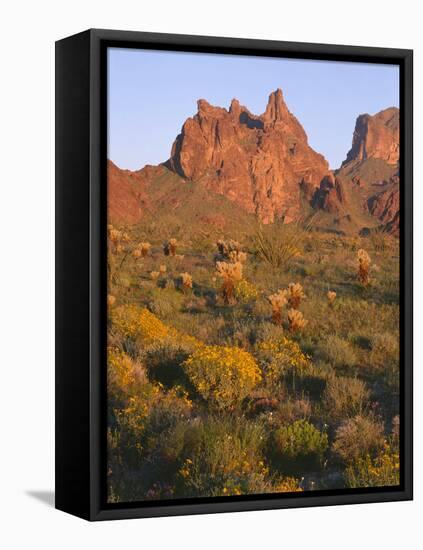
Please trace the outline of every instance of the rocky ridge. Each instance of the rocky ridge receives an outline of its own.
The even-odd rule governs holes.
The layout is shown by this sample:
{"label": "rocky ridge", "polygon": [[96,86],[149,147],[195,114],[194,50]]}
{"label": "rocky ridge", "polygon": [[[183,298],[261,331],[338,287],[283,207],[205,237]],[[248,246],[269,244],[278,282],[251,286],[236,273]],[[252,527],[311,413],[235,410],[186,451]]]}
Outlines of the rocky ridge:
{"label": "rocky ridge", "polygon": [[160,166],[147,166],[138,171],[121,170],[110,161],[108,166],[109,216],[113,222],[132,224],[139,222],[145,212],[153,212],[160,196],[160,207],[166,206],[167,195],[160,192],[160,183],[172,176],[173,180],[171,209],[178,206],[178,188],[185,194],[187,183],[204,188],[212,194],[223,196],[245,212],[256,216],[264,223],[271,223],[278,219],[290,222],[309,214],[310,209],[324,212],[333,223],[338,223],[340,218],[357,219],[357,227],[365,222],[372,227],[381,227],[394,234],[399,234],[399,110],[395,108],[386,109],[373,116],[365,114],[357,118],[350,151],[339,170],[331,172],[325,158],[310,147],[305,131],[298,120],[287,108],[281,89],[270,94],[265,111],[261,116],[253,114],[235,98],[228,109],[214,106],[203,99],[198,100],[197,113],[186,120],[172,147],[170,158]]}

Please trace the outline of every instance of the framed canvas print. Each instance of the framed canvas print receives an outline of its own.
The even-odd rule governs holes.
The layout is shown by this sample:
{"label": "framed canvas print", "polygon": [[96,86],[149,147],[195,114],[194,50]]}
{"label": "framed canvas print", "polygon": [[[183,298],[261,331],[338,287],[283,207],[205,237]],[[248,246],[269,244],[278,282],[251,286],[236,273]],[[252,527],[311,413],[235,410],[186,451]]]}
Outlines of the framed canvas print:
{"label": "framed canvas print", "polygon": [[412,51],[402,50],[97,30],[91,30],[56,42],[56,507],[91,521],[95,520],[403,500],[412,499]]}

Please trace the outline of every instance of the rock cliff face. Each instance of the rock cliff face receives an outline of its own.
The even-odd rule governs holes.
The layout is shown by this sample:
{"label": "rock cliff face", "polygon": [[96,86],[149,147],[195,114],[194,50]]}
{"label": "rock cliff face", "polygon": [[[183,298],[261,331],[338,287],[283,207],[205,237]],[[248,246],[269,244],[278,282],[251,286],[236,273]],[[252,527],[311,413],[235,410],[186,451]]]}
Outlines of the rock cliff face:
{"label": "rock cliff face", "polygon": [[315,208],[324,210],[329,213],[338,214],[346,210],[347,202],[343,184],[339,178],[335,178],[334,174],[330,174],[323,178],[318,189],[314,193],[311,204]]}
{"label": "rock cliff face", "polygon": [[287,222],[296,219],[301,215],[301,192],[311,198],[323,178],[329,171],[327,160],[308,145],[307,137],[301,125],[288,109],[283,98],[282,91],[278,89],[271,94],[264,114],[256,116],[234,98],[228,110],[210,105],[206,100],[198,100],[198,113],[185,122],[181,132],[173,144],[171,156],[167,165],[181,176],[189,180],[202,181],[211,190],[225,196],[249,212],[257,214],[265,223],[270,223],[277,217],[284,217]]}
{"label": "rock cliff face", "polygon": [[370,213],[378,219],[382,223],[384,228],[390,233],[395,235],[399,235],[400,215],[400,201],[399,180],[398,176],[394,176],[384,190],[374,195],[368,199],[368,206]]}
{"label": "rock cliff face", "polygon": [[396,164],[399,160],[399,109],[393,107],[384,110],[373,116],[366,114],[360,115],[357,119],[353,137],[352,146],[343,165],[353,161],[362,161],[371,158],[381,159],[390,164]]}
{"label": "rock cliff face", "polygon": [[356,190],[356,195],[362,199],[363,208],[379,221],[381,227],[390,233],[395,235],[399,234],[400,201],[398,168],[399,164],[399,108],[388,108],[372,116],[365,114],[361,115],[357,118],[351,148],[338,174],[339,178],[344,180],[349,177]]}

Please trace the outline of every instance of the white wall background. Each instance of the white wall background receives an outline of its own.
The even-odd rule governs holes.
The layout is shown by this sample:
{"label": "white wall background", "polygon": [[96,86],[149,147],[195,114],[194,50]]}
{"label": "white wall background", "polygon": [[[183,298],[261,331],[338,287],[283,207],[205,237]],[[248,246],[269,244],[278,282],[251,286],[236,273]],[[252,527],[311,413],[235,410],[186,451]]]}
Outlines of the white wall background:
{"label": "white wall background", "polygon": [[[160,0],[155,2],[95,0],[50,1],[46,0],[16,0],[2,4],[0,22],[0,153],[1,157],[0,186],[0,409],[0,545],[7,550],[18,548],[111,548],[251,548],[374,549],[417,548],[421,542],[422,502],[422,400],[418,398],[422,386],[419,314],[423,305],[423,298],[419,280],[421,276],[423,227],[419,214],[423,199],[422,169],[419,154],[422,150],[422,29],[417,0],[358,0],[352,1],[332,0],[231,0],[189,1]],[[91,27],[378,46],[415,48],[415,150],[416,258],[416,306],[415,405],[416,445],[415,502],[140,520],[91,524],[56,511],[44,501],[52,501],[54,457],[54,147],[54,41]]]}

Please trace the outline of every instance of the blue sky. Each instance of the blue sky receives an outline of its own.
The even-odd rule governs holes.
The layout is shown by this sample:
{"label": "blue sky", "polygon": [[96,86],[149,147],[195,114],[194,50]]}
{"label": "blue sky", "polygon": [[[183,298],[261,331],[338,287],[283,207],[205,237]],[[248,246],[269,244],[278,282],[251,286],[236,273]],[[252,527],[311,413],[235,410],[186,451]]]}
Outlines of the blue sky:
{"label": "blue sky", "polygon": [[133,170],[142,168],[146,164],[157,164],[169,158],[171,147],[185,120],[196,113],[196,101],[200,98],[206,99],[212,104],[228,108],[234,96],[254,114],[263,114],[270,92],[281,87],[289,109],[299,120],[307,133],[310,145],[328,159],[331,168],[339,167],[351,144],[356,117],[363,113],[373,114],[385,108],[399,105],[399,71],[398,66],[220,55],[112,48],[108,51],[109,74],[109,146],[108,155],[119,167]]}

